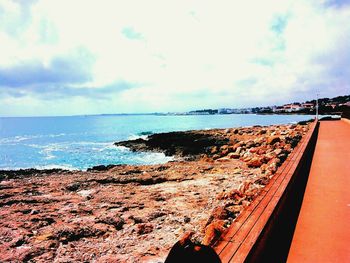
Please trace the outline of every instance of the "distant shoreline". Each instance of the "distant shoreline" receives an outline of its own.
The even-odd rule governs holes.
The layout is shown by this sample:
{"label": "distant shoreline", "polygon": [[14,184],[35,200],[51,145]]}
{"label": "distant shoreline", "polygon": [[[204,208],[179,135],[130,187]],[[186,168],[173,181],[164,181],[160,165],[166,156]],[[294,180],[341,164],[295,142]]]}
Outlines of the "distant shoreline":
{"label": "distant shoreline", "polygon": [[[296,113],[292,112],[290,113],[287,112],[283,113],[229,113],[203,114],[178,113],[141,113],[123,114],[125,113],[117,114],[98,114],[76,115],[71,115],[49,116],[0,116],[0,118],[59,118],[80,117],[103,117],[124,116],[205,116],[226,115],[313,115],[315,114],[307,113]],[[331,115],[335,113],[328,113],[326,114],[321,114],[324,115]]]}

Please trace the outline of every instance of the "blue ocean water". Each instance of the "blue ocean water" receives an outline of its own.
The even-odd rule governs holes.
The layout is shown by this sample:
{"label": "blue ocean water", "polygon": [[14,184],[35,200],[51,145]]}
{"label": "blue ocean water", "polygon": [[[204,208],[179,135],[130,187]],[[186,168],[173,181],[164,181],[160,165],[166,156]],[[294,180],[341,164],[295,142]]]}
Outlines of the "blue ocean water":
{"label": "blue ocean water", "polygon": [[57,117],[34,117],[0,118],[0,169],[42,168],[60,168],[84,170],[93,166],[103,164],[147,164],[162,163],[172,159],[161,153],[134,153],[123,147],[116,147],[113,143],[117,141],[132,139],[154,133],[199,129],[222,128],[258,125],[285,124],[313,118],[313,116],[301,115],[271,115],[234,114],[230,115],[198,115],[176,116],[142,115],[109,115],[87,116]]}

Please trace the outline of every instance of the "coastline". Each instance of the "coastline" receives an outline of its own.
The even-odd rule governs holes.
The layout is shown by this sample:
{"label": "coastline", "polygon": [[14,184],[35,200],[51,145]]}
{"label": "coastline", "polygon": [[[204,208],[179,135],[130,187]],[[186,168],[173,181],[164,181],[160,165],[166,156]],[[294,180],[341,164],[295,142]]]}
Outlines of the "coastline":
{"label": "coastline", "polygon": [[0,247],[4,252],[0,257],[1,261],[26,260],[63,262],[75,260],[118,261],[132,260],[136,262],[150,260],[163,260],[173,244],[187,231],[195,231],[194,240],[209,245],[213,243],[217,237],[257,195],[308,129],[308,125],[287,125],[257,126],[246,128],[221,129],[168,133],[150,135],[148,140],[139,140],[119,142],[136,151],[162,151],[169,155],[178,155],[178,160],[159,165],[135,165],[97,166],[85,172],[57,170],[0,171],[1,213],[0,219],[2,240]]}

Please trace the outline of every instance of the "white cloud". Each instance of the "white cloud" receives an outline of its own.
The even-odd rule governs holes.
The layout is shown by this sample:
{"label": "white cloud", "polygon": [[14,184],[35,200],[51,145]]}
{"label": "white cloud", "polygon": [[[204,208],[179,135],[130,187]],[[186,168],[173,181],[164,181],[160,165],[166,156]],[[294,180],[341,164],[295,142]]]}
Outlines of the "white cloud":
{"label": "white cloud", "polygon": [[[69,55],[78,49],[87,50],[94,62],[86,78],[80,83],[61,83],[72,90],[64,101],[57,101],[49,114],[69,114],[68,105],[74,105],[70,113],[85,113],[159,111],[177,111],[209,107],[233,107],[267,105],[311,98],[318,88],[323,96],[341,95],[350,92],[347,71],[350,45],[348,41],[350,34],[350,6],[318,1],[280,1],[276,0],[258,1],[122,1],[38,1],[24,7],[14,2],[0,1],[0,68],[9,68],[25,64],[29,61],[38,60],[48,67],[55,58]],[[28,101],[40,101],[45,104],[44,98],[40,98],[23,84],[22,90],[27,89],[27,95],[15,98],[19,103],[9,102],[10,93],[0,99],[3,105],[7,105],[7,112],[0,110],[0,114],[26,114],[31,105]],[[115,85],[115,92],[110,89],[110,99],[105,98],[104,106],[89,95],[71,96],[75,89],[87,88],[106,91],[103,87],[110,87],[119,82],[133,83],[129,89],[120,89],[120,85]],[[0,93],[4,94],[8,87],[0,81]],[[48,114],[39,107],[36,115]],[[76,103],[77,98],[88,105],[78,109],[82,102]]]}

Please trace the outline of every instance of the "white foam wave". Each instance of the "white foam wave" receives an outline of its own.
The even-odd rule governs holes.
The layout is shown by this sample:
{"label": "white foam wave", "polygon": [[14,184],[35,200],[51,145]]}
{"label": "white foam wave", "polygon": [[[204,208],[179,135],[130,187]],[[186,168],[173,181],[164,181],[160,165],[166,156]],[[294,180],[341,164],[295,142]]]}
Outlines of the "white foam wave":
{"label": "white foam wave", "polygon": [[68,165],[56,165],[50,164],[52,165],[39,165],[32,167],[33,166],[29,167],[0,167],[0,170],[7,170],[5,171],[13,170],[30,169],[32,168],[40,170],[57,169],[61,169],[65,170],[74,171],[79,170],[78,168]]}
{"label": "white foam wave", "polygon": [[20,142],[33,139],[43,138],[47,137],[52,138],[64,136],[66,136],[66,134],[64,133],[59,133],[61,134],[56,134],[38,135],[26,135],[10,137],[1,138],[0,140],[0,144],[11,144]]}
{"label": "white foam wave", "polygon": [[141,156],[136,156],[134,157],[135,161],[146,164],[156,164],[165,163],[174,160],[174,157],[171,157],[167,156],[163,153],[147,153]]}
{"label": "white foam wave", "polygon": [[73,171],[75,170],[79,170],[79,169],[70,165],[61,165],[51,164],[49,165],[44,165],[34,166],[34,168],[39,170],[50,169],[60,169]]}
{"label": "white foam wave", "polygon": [[55,156],[52,152],[55,150],[52,148],[44,148],[43,150],[39,151],[39,153],[44,155],[45,156],[44,159],[48,160],[56,158],[55,157]]}
{"label": "white foam wave", "polygon": [[135,140],[139,139],[148,140],[148,135],[137,135],[133,134],[131,135],[126,139],[131,140]]}
{"label": "white foam wave", "polygon": [[0,139],[0,143],[5,144],[17,143],[25,140],[31,139],[31,137],[27,136],[17,136],[13,137],[3,138]]}

